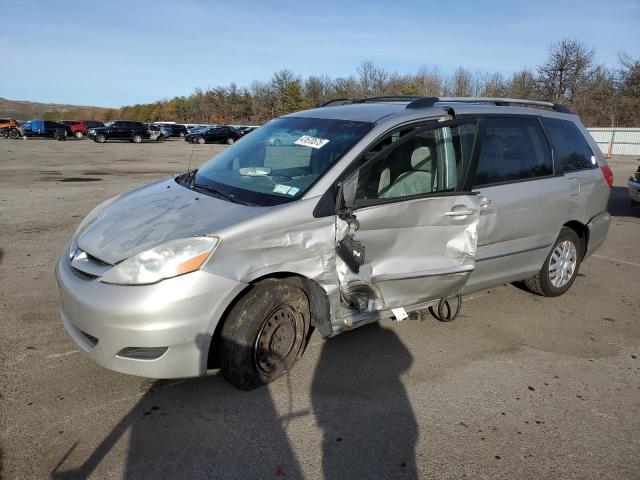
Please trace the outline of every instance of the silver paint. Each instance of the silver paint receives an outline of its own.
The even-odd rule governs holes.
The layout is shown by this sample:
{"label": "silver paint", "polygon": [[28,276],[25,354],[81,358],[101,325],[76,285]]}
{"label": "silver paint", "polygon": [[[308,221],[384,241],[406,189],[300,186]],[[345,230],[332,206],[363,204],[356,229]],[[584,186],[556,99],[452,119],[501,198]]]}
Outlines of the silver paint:
{"label": "silver paint", "polygon": [[[77,245],[87,256],[70,261],[67,249],[60,255],[56,271],[60,292],[60,307],[66,328],[79,345],[100,365],[123,372],[157,378],[185,377],[205,374],[212,335],[230,305],[254,280],[273,275],[298,275],[316,283],[328,300],[331,326],[323,332],[332,335],[390,315],[389,309],[400,305],[409,311],[421,308],[448,294],[471,291],[525,278],[540,269],[563,224],[572,221],[589,226],[589,256],[605,239],[610,219],[606,209],[609,191],[598,169],[532,181],[479,189],[478,194],[432,197],[355,209],[359,230],[335,216],[315,218],[313,212],[322,195],[335,184],[345,169],[365,149],[389,130],[409,123],[450,118],[442,107],[408,110],[399,102],[330,107],[292,114],[298,116],[375,121],[375,127],[312,186],[301,200],[273,207],[255,207],[239,205],[200,194],[177,184],[171,177],[124,194],[106,208],[76,237]],[[124,286],[101,284],[99,277],[106,267],[170,240],[197,235],[214,235],[220,238],[220,245],[201,270],[150,285]],[[351,272],[336,254],[336,244],[349,232],[366,247],[365,263],[358,274]],[[136,360],[117,357],[117,352],[126,347],[166,347],[169,351],[156,360]],[[521,114],[532,110],[484,105],[454,105],[456,115],[489,113]],[[344,299],[366,294],[366,310],[352,309]],[[538,110],[534,114],[572,120],[584,131],[576,116]],[[456,207],[476,212],[462,217],[444,215]],[[588,137],[600,166],[607,165],[596,144]],[[78,269],[98,276],[90,279],[77,273]],[[99,339],[94,347],[82,332]],[[108,264],[97,266],[90,256]]]}

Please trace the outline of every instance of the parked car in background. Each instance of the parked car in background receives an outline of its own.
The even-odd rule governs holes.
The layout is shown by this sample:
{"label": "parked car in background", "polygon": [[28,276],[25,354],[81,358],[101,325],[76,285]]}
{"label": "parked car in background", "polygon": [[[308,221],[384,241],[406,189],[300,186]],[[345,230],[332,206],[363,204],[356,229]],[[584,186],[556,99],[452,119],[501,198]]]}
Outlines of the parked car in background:
{"label": "parked car in background", "polygon": [[150,139],[151,136],[149,128],[142,122],[131,121],[115,120],[106,123],[104,127],[89,128],[88,137],[99,143],[103,143],[109,140],[126,140],[135,143],[140,143],[145,139]]}
{"label": "parked car in background", "polygon": [[[392,102],[378,98],[288,114],[271,122],[190,172],[151,183],[101,203],[83,220],[56,264],[62,322],[73,340],[98,364],[117,371],[158,379],[206,375],[209,368],[220,367],[225,378],[242,389],[256,388],[286,374],[303,355],[312,327],[325,338],[389,317],[438,306],[438,318],[444,322],[456,317],[442,312],[446,299],[518,280],[538,296],[557,297],[570,289],[582,264],[605,240],[611,219],[606,210],[614,177],[599,148],[575,114],[560,104],[526,100],[479,98],[392,97]],[[286,137],[289,131],[301,136],[288,148],[275,147],[269,139]],[[562,301],[551,303],[562,323]]]}
{"label": "parked car in background", "polygon": [[233,127],[223,126],[222,126],[208,128],[208,129],[185,135],[185,141],[193,143],[198,143],[202,144],[207,143],[223,143],[232,144],[244,135]]}
{"label": "parked car in background", "polygon": [[632,206],[640,205],[640,166],[637,170],[633,176],[629,177],[628,185],[628,189]]}
{"label": "parked car in background", "polygon": [[58,122],[69,127],[71,131],[72,136],[78,139],[82,138],[88,134],[88,127],[83,121],[77,120],[62,120]]}
{"label": "parked car in background", "polygon": [[163,141],[170,135],[170,131],[166,130],[163,126],[155,124],[148,124],[148,123],[144,125],[149,129],[150,140]]}
{"label": "parked car in background", "polygon": [[0,136],[15,138],[21,136],[19,130],[20,125],[15,119],[11,118],[0,118]]}
{"label": "parked car in background", "polygon": [[294,145],[294,142],[300,138],[305,133],[293,130],[288,131],[281,131],[270,137],[268,141],[270,145],[277,146],[289,146]]}
{"label": "parked car in background", "polygon": [[173,131],[171,127],[167,125],[163,124],[156,124],[160,129],[162,132],[165,139],[171,137]]}
{"label": "parked car in background", "polygon": [[245,135],[252,132],[258,128],[260,128],[257,126],[241,126],[236,128],[243,133]]}
{"label": "parked car in background", "polygon": [[59,140],[66,140],[67,137],[72,135],[72,132],[69,126],[57,122],[46,120],[32,120],[25,123],[22,127],[22,132],[25,137],[38,137],[53,138]]}
{"label": "parked car in background", "polygon": [[171,130],[170,137],[183,137],[189,133],[187,127],[181,124],[173,124],[167,123],[155,122],[156,125],[163,126]]}
{"label": "parked car in background", "polygon": [[218,125],[195,125],[188,128],[188,133],[195,133],[206,130],[206,129],[211,128],[216,126]]}

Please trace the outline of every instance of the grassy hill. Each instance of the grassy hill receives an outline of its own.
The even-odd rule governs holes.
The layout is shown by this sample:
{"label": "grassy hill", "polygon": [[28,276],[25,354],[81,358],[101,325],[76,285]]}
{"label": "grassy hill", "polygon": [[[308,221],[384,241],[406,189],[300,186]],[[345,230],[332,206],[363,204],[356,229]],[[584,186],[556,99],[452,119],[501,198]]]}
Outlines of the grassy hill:
{"label": "grassy hill", "polygon": [[25,120],[38,118],[57,119],[74,117],[88,119],[99,119],[104,118],[111,109],[99,107],[89,106],[35,102],[15,100],[0,98],[0,116],[5,117],[11,117]]}

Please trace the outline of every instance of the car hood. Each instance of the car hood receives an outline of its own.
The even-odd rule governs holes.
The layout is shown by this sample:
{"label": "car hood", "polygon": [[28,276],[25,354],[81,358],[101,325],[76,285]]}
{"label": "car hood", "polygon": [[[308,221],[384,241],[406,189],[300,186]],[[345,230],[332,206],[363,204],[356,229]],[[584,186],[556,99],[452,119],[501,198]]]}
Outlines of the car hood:
{"label": "car hood", "polygon": [[263,212],[268,208],[242,205],[211,197],[191,190],[177,183],[173,177],[140,188],[122,195],[100,212],[94,220],[78,234],[76,241],[79,248],[100,260],[113,264],[166,242],[174,239],[211,234],[228,225],[239,222]]}

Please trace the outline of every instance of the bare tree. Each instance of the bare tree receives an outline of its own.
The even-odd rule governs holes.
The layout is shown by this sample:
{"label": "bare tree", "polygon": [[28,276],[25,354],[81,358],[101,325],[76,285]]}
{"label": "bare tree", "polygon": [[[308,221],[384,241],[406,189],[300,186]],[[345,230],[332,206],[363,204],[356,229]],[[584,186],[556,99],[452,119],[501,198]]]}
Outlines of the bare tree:
{"label": "bare tree", "polygon": [[458,67],[449,80],[447,89],[450,94],[454,96],[474,96],[474,80],[470,71],[462,67]]}
{"label": "bare tree", "polygon": [[[191,95],[145,104],[127,106],[117,110],[102,110],[94,117],[103,119],[116,118],[146,120],[172,120],[184,122],[260,123],[290,111],[314,107],[334,98],[356,98],[379,95],[472,96],[502,96],[533,99],[547,98],[569,104],[587,125],[640,126],[640,60],[623,53],[619,53],[619,65],[615,68],[606,68],[597,63],[594,51],[578,40],[563,40],[550,46],[549,55],[544,64],[535,69],[523,68],[506,79],[501,73],[473,72],[462,67],[447,76],[434,66],[424,67],[414,74],[391,73],[371,62],[363,62],[352,76],[333,78],[327,75],[303,78],[286,69],[274,73],[271,79],[265,82],[254,81],[247,89],[234,83],[224,86],[196,88]],[[90,115],[80,111],[69,111],[63,114],[67,119]]]}
{"label": "bare tree", "polygon": [[389,75],[383,68],[375,66],[372,62],[368,61],[362,63],[357,70],[359,80],[360,92],[361,96],[375,96],[384,95],[387,81],[388,81]]}
{"label": "bare tree", "polygon": [[582,87],[587,83],[594,73],[595,50],[587,47],[584,43],[574,39],[564,39],[550,47],[547,60],[538,70],[538,80],[541,91],[547,98],[557,101],[565,101],[572,103]]}
{"label": "bare tree", "polygon": [[507,85],[507,96],[514,98],[533,99],[537,99],[542,96],[539,90],[537,81],[530,69],[524,69],[513,74]]}

